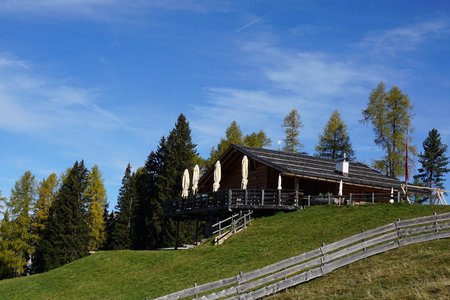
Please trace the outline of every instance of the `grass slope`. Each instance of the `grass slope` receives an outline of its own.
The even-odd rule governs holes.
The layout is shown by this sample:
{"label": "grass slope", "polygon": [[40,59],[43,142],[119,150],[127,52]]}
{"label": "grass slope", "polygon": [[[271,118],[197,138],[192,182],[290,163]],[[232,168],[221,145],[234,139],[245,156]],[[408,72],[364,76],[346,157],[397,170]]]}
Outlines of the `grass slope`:
{"label": "grass slope", "polygon": [[[404,219],[444,212],[450,212],[450,207],[417,206],[396,204],[359,207],[314,207],[293,213],[286,213],[255,220],[248,229],[229,239],[221,246],[204,245],[188,251],[120,251],[100,252],[49,272],[32,276],[0,281],[0,299],[142,299],[146,297],[152,298],[192,286],[195,282],[200,284],[225,277],[236,275],[239,271],[249,271],[277,261],[321,246],[322,242],[329,243],[366,230],[394,221],[398,218]],[[450,240],[440,242],[443,248],[450,249]],[[297,298],[296,294],[287,294],[282,297]],[[383,256],[378,256],[383,261]]]}
{"label": "grass slope", "polygon": [[450,240],[434,241],[401,248],[360,261],[307,283],[299,285],[281,294],[271,296],[271,300],[292,299],[450,299]]}

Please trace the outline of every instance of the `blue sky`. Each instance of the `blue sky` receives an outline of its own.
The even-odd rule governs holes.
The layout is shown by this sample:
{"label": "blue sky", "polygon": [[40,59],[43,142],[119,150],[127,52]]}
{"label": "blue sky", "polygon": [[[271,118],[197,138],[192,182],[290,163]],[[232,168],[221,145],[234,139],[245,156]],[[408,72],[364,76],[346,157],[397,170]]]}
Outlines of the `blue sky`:
{"label": "blue sky", "polygon": [[305,151],[313,153],[319,135],[333,110],[338,109],[349,128],[349,132],[358,160],[369,163],[383,154],[374,144],[372,129],[360,123],[362,109],[366,106],[369,93],[382,80],[389,86],[396,85],[408,94],[414,106],[414,124],[413,142],[420,150],[422,142],[433,127],[440,131],[444,143],[449,144],[450,134],[449,114],[450,108],[450,5],[447,1],[209,1],[30,0],[0,0],[0,191],[7,197],[16,180],[28,169],[40,180],[53,172],[60,174],[77,160],[84,159],[89,167],[98,163],[105,181],[110,208],[114,207],[124,171],[128,161],[135,168],[143,165],[148,153],[155,148],[160,138],[172,129],[178,115],[184,112],[190,123],[193,138],[202,157],[207,157],[212,146],[216,145],[231,121],[236,120],[244,133],[263,129],[272,140],[272,148],[277,148],[277,141],[283,138],[282,119],[293,108],[299,109],[304,125],[300,135]]}

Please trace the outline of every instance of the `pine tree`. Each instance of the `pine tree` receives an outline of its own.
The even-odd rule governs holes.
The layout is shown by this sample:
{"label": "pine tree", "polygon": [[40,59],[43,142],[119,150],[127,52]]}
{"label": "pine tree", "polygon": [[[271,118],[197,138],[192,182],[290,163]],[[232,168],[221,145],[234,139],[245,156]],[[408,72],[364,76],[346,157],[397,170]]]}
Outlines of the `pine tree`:
{"label": "pine tree", "polygon": [[285,129],[285,138],[284,140],[285,144],[283,150],[288,152],[292,152],[296,153],[299,149],[303,147],[298,138],[299,134],[299,129],[303,127],[301,120],[300,115],[296,109],[292,109],[286,117],[285,117],[282,125]]}
{"label": "pine tree", "polygon": [[[375,134],[375,143],[381,147],[386,153],[383,159],[374,161],[374,167],[386,173],[386,175],[393,177],[401,176],[405,174],[405,136],[411,128],[411,117],[412,106],[407,95],[402,92],[399,88],[394,86],[387,94],[384,83],[380,82],[377,87],[371,92],[367,107],[363,112],[363,123],[371,123]],[[415,147],[412,146],[408,148],[413,156],[416,152]]]}
{"label": "pine tree", "polygon": [[337,110],[332,113],[328,122],[319,138],[319,142],[316,148],[317,155],[326,158],[335,159],[344,157],[344,153],[348,158],[353,159],[354,157],[354,152],[347,131],[347,127],[341,118],[340,114]]}
{"label": "pine tree", "polygon": [[110,228],[111,232],[109,245],[110,249],[132,249],[132,230],[134,213],[135,213],[134,207],[136,204],[135,196],[130,164],[128,164],[122,179],[122,185],[119,192],[116,208],[116,214],[112,213],[109,218],[110,220]]}
{"label": "pine tree", "polygon": [[88,185],[85,193],[89,206],[88,210],[89,216],[88,218],[90,235],[88,246],[88,251],[96,251],[103,247],[103,246],[106,241],[106,224],[104,218],[104,211],[107,203],[106,194],[106,189],[105,189],[101,173],[97,165],[94,165],[89,174],[88,181]]}
{"label": "pine tree", "polygon": [[42,237],[46,227],[48,220],[49,211],[56,196],[58,185],[58,179],[56,174],[52,173],[45,179],[40,182],[38,189],[38,199],[36,203],[33,220],[33,229],[39,240]]}
{"label": "pine tree", "polygon": [[19,276],[24,274],[27,270],[27,265],[28,261],[32,256],[35,250],[34,243],[36,239],[35,235],[32,230],[31,214],[35,204],[36,198],[36,183],[35,178],[30,171],[26,171],[22,177],[16,182],[14,187],[11,192],[10,200],[6,203],[4,219],[1,224],[0,237],[0,254],[1,270],[2,276]]}
{"label": "pine tree", "polygon": [[430,188],[437,188],[442,189],[444,188],[443,183],[445,180],[445,174],[450,171],[448,167],[449,159],[446,154],[447,150],[447,145],[442,143],[438,130],[433,128],[429,133],[427,138],[423,141],[423,148],[424,152],[419,154],[419,162],[421,163],[422,167],[418,169],[419,174],[414,177],[421,181],[426,186]]}
{"label": "pine tree", "polygon": [[76,162],[64,179],[50,210],[48,221],[43,237],[38,244],[36,256],[35,271],[42,272],[55,268],[80,258],[88,254],[89,229],[88,222],[88,201],[85,194],[88,183],[89,171],[85,168],[83,160],[80,163]]}

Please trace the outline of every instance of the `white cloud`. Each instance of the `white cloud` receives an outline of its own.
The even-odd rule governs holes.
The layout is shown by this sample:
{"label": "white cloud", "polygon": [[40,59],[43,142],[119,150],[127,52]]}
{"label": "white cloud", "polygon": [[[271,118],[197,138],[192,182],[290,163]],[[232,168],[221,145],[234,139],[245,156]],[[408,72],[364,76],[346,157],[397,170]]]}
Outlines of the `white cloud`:
{"label": "white cloud", "polygon": [[284,136],[281,125],[284,117],[292,108],[298,108],[305,127],[301,131],[301,140],[307,146],[304,150],[312,152],[318,136],[333,110],[339,109],[348,125],[358,126],[362,108],[366,103],[368,93],[382,78],[382,68],[355,61],[343,59],[336,59],[332,54],[304,52],[276,46],[273,42],[263,41],[248,41],[242,44],[243,56],[246,66],[254,70],[258,77],[247,81],[243,88],[215,87],[206,89],[208,98],[208,105],[194,106],[194,117],[191,122],[195,132],[199,133],[199,146],[207,145],[210,147],[219,141],[224,135],[225,130],[233,120],[237,121],[244,133],[263,129],[273,141],[272,147],[276,147],[276,141]]}
{"label": "white cloud", "polygon": [[104,20],[115,19],[119,17],[132,15],[136,16],[145,13],[150,13],[156,10],[185,10],[199,12],[207,12],[213,10],[222,10],[226,8],[226,4],[219,4],[207,1],[183,0],[184,1],[168,0],[154,0],[150,1],[142,0],[130,0],[126,1],[118,0],[42,0],[38,1],[32,0],[0,0],[0,14],[11,15],[15,16],[20,15],[25,15],[63,18],[72,17],[83,17],[92,20]]}
{"label": "white cloud", "polygon": [[60,83],[61,79],[56,80],[34,72],[30,64],[0,53],[0,128],[12,131],[30,134],[40,134],[51,128],[68,128],[75,125],[82,125],[88,128],[112,129],[123,125],[120,119],[110,112],[96,104],[97,94],[90,89]]}
{"label": "white cloud", "polygon": [[396,28],[383,31],[373,31],[366,34],[358,45],[359,47],[367,49],[371,53],[378,55],[385,53],[392,55],[394,55],[401,51],[411,51],[416,49],[420,46],[425,45],[428,40],[446,37],[450,32],[450,28],[447,21],[439,20],[432,20],[434,21],[429,21]]}

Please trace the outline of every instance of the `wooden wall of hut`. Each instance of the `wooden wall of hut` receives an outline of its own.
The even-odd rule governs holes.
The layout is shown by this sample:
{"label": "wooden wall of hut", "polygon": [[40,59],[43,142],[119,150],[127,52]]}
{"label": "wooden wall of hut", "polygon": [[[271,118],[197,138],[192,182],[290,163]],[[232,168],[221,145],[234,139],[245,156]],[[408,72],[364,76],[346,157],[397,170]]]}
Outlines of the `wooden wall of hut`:
{"label": "wooden wall of hut", "polygon": [[[316,195],[330,193],[337,196],[339,189],[339,182],[332,182],[301,178],[298,177],[299,189],[303,191],[305,195]],[[347,184],[343,179],[343,194],[346,195],[351,194],[349,193],[356,194],[383,193],[390,192],[390,189],[378,189]]]}

